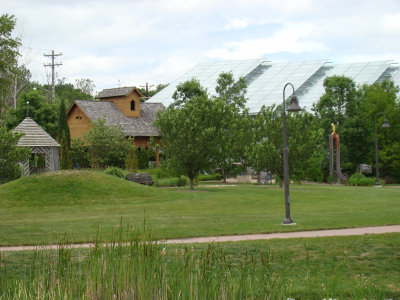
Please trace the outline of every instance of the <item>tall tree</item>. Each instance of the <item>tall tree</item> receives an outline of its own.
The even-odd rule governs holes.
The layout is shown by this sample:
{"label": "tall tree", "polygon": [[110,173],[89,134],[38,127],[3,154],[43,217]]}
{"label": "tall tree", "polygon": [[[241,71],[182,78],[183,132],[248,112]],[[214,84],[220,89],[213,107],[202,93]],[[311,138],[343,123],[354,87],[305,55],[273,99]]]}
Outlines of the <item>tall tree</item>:
{"label": "tall tree", "polygon": [[193,79],[180,84],[174,94],[175,101],[165,110],[158,113],[157,119],[155,123],[161,135],[161,144],[167,160],[164,163],[168,169],[179,175],[185,175],[189,177],[190,183],[190,189],[194,190],[194,178],[204,169],[210,168],[211,162],[210,155],[214,150],[216,131],[213,117],[214,109],[214,103],[209,98],[205,89],[200,84],[198,80]]}
{"label": "tall tree", "polygon": [[93,96],[95,86],[94,82],[90,79],[81,78],[75,80],[75,88],[79,90],[86,95],[91,95]]}
{"label": "tall tree", "polygon": [[63,133],[62,137],[60,141],[61,147],[61,151],[60,155],[61,157],[61,161],[60,165],[61,169],[65,170],[70,169],[72,168],[72,164],[71,157],[69,152],[69,148],[67,140],[64,133]]}
{"label": "tall tree", "polygon": [[57,131],[59,141],[61,141],[62,137],[65,137],[65,141],[68,148],[70,148],[71,144],[70,131],[67,120],[67,116],[65,104],[64,99],[61,99],[61,101],[59,107],[58,126],[58,133]]}
{"label": "tall tree", "polygon": [[211,117],[215,119],[215,123],[217,135],[215,138],[217,142],[214,153],[212,153],[212,158],[216,166],[222,173],[225,183],[228,174],[233,172],[235,168],[235,163],[240,162],[243,155],[244,144],[246,144],[245,137],[249,134],[248,127],[248,111],[245,107],[246,100],[245,96],[246,92],[246,83],[243,77],[235,81],[231,72],[220,74],[217,80],[216,93],[218,94],[213,99],[215,107],[214,113]]}
{"label": "tall tree", "polygon": [[17,60],[19,55],[19,48],[21,44],[20,39],[12,37],[12,32],[16,24],[16,18],[12,15],[4,14],[0,16],[0,119],[4,118],[3,114],[6,110],[6,108],[12,105],[12,101],[9,101],[10,97],[9,99],[12,84],[13,84],[16,71],[17,67]]}
{"label": "tall tree", "polygon": [[[341,167],[344,173],[352,174],[356,171],[358,164],[362,163],[367,154],[370,144],[366,128],[367,126],[367,121],[362,113],[362,103],[360,100],[360,93],[357,89],[353,80],[344,76],[334,76],[325,78],[324,83],[325,93],[318,102],[314,104],[312,110],[314,111],[317,118],[316,126],[323,129],[324,133],[320,142],[328,151],[329,143],[328,137],[331,132],[331,123],[335,124],[336,130],[340,137],[341,163]],[[324,174],[326,178],[328,175],[328,164],[325,164]]]}
{"label": "tall tree", "polygon": [[[299,180],[304,179],[308,179],[312,180],[321,179],[320,167],[322,162],[324,152],[319,143],[322,135],[322,129],[316,130],[313,125],[313,116],[306,112],[291,114],[293,113],[287,113],[287,130],[289,149],[289,171],[291,178]],[[282,107],[273,105],[268,107],[263,106],[254,121],[253,142],[248,146],[247,155],[250,164],[259,172],[263,170],[268,171],[276,175],[280,178],[280,183],[282,183],[284,175],[283,164],[282,112]]]}
{"label": "tall tree", "polygon": [[41,95],[39,91],[34,91],[34,90],[22,94],[15,110],[13,109],[10,110],[10,116],[6,123],[8,129],[12,129],[16,127],[24,118],[28,116],[32,118],[37,123],[49,134],[54,138],[56,138],[58,125],[57,118],[57,104],[52,104],[46,103],[44,99]]}
{"label": "tall tree", "polygon": [[344,76],[334,76],[325,78],[323,83],[325,90],[325,94],[314,104],[312,109],[320,120],[322,129],[324,128],[325,133],[329,133],[331,127],[330,124],[333,123],[339,128],[344,122],[346,118],[353,117],[357,112],[357,90],[353,80]]}
{"label": "tall tree", "polygon": [[[56,102],[60,102],[62,98],[63,99],[64,99],[66,107],[69,107],[74,100],[93,100],[93,96],[89,93],[87,93],[87,89],[91,89],[89,87],[85,88],[84,87],[85,91],[81,90],[80,88],[76,88],[73,84],[67,83],[65,82],[65,78],[59,80],[55,87]],[[44,86],[45,89],[49,91],[51,90],[51,86]],[[85,79],[89,82],[87,83],[90,84],[90,79]]]}
{"label": "tall tree", "polygon": [[[375,166],[375,118],[376,114],[383,112],[386,116],[378,115],[377,121],[379,154],[380,162],[379,167],[382,178],[387,177],[388,181],[393,181],[400,182],[400,145],[399,141],[400,131],[400,120],[398,116],[400,115],[400,100],[397,96],[399,92],[399,87],[394,85],[393,81],[385,80],[383,82],[370,85],[364,85],[361,89],[363,106],[368,125],[368,132],[370,137],[369,150],[366,161]],[[391,128],[383,129],[381,127],[384,117],[388,120]]]}

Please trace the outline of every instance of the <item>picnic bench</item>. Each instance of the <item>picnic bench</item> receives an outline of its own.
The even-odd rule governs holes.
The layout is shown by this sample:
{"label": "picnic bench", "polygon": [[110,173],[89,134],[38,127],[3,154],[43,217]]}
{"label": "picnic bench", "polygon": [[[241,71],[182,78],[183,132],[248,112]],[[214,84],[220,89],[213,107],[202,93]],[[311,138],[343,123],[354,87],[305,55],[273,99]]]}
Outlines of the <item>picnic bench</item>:
{"label": "picnic bench", "polygon": [[141,184],[149,185],[153,185],[154,181],[153,181],[150,173],[129,173],[126,175],[126,179],[129,181],[135,182]]}

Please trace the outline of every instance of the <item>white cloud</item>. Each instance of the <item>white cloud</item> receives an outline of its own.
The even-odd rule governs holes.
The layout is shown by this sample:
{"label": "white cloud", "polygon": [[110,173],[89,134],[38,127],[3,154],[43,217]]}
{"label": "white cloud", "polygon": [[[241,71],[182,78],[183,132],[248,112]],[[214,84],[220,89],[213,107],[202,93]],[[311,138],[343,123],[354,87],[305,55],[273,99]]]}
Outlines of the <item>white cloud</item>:
{"label": "white cloud", "polygon": [[284,52],[297,53],[302,52],[326,50],[323,44],[311,40],[307,40],[307,38],[315,28],[315,26],[307,23],[291,23],[286,25],[268,38],[250,39],[240,40],[226,43],[221,47],[210,50],[207,54],[208,57],[216,58],[231,59],[257,58],[271,53]]}
{"label": "white cloud", "polygon": [[15,32],[23,32],[22,41],[25,48],[31,48],[27,61],[35,80],[46,81],[46,71],[42,64],[50,62],[42,55],[53,50],[64,53],[56,62],[64,62],[57,70],[60,78],[64,77],[71,82],[76,78],[88,78],[94,80],[98,89],[116,86],[119,78],[122,84],[143,84],[149,82],[168,83],[196,64],[211,58],[226,59],[258,58],[272,56],[276,59],[291,57],[329,58],[334,62],[373,58],[399,59],[400,47],[400,1],[390,0],[323,0],[288,0],[284,3],[280,0],[115,0],[76,0],[62,1],[0,0],[0,6],[5,13],[15,14],[19,30]]}
{"label": "white cloud", "polygon": [[250,20],[247,18],[243,19],[239,19],[238,18],[230,20],[228,24],[224,27],[224,30],[237,29],[242,29],[248,27],[250,23]]}
{"label": "white cloud", "polygon": [[388,14],[384,16],[383,17],[383,30],[388,33],[399,34],[400,34],[400,13],[396,13],[394,14]]}

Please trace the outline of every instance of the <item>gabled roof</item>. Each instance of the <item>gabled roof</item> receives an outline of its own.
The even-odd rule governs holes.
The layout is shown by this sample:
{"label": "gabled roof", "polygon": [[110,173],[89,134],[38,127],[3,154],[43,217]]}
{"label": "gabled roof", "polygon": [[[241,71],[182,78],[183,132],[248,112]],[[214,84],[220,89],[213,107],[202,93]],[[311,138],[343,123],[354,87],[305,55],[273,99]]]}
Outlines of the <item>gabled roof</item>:
{"label": "gabled roof", "polygon": [[[153,121],[157,118],[157,112],[164,109],[166,107],[160,103],[140,103],[140,118],[134,117],[130,117],[126,118],[131,121],[131,132],[141,132],[140,136],[159,136],[158,129],[152,125]],[[133,133],[132,136],[136,136]]]}
{"label": "gabled roof", "polygon": [[60,147],[60,144],[56,141],[46,132],[32,119],[30,117],[26,117],[13,131],[14,132],[24,133],[25,135],[21,137],[17,144],[18,146],[45,147]]}
{"label": "gabled roof", "polygon": [[116,125],[121,127],[126,136],[158,136],[159,133],[156,127],[151,124],[156,118],[157,111],[165,108],[163,104],[159,103],[140,103],[140,117],[126,117],[113,102],[97,101],[75,100],[69,109],[68,113],[71,111],[74,105],[78,106],[82,111],[92,122],[101,118],[105,120],[106,125],[111,126]]}
{"label": "gabled roof", "polygon": [[143,96],[136,87],[120,87],[122,88],[117,88],[105,89],[98,94],[96,98],[101,99],[115,97],[119,97],[128,95],[133,92],[131,91],[136,91],[141,98]]}

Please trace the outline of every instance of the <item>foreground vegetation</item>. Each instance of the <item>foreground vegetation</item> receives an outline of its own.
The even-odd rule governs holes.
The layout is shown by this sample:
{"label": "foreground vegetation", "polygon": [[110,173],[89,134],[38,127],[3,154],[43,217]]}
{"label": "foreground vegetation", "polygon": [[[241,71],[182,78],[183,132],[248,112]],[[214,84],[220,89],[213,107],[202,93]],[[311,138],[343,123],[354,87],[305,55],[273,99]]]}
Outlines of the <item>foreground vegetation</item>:
{"label": "foreground vegetation", "polygon": [[[398,271],[400,267],[400,234],[392,234],[352,237],[335,237],[311,239],[277,240],[234,243],[183,246],[156,244],[152,242],[153,236],[138,230],[120,227],[107,238],[113,240],[112,244],[104,246],[100,244],[101,236],[97,235],[95,247],[87,250],[73,250],[61,244],[57,251],[41,250],[20,253],[3,252],[0,257],[0,299],[188,299],[325,299],[397,299],[400,295],[400,275]],[[127,239],[129,244],[123,244]]]}
{"label": "foreground vegetation", "polygon": [[118,227],[121,219],[137,227],[143,227],[144,222],[156,230],[160,238],[167,238],[272,232],[370,226],[400,223],[399,188],[387,186],[383,188],[318,185],[291,185],[292,216],[298,225],[286,227],[281,225],[284,214],[284,191],[277,186],[238,185],[200,185],[197,192],[189,192],[187,188],[169,189],[144,186],[98,172],[80,171],[65,171],[23,178],[0,186],[0,245],[11,245],[53,243],[58,241],[64,235],[73,242],[82,242],[91,241],[92,233],[98,229],[102,232],[112,227]]}

